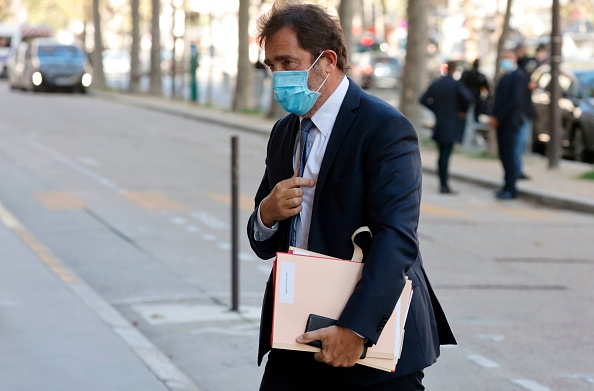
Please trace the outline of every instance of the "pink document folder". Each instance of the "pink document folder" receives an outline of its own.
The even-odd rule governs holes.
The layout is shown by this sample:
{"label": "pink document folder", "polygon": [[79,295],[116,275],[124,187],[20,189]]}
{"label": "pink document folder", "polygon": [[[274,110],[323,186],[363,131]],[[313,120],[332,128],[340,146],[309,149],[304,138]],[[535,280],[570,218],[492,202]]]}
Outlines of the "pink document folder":
{"label": "pink document folder", "polygon": [[[315,314],[334,319],[338,319],[362,273],[363,263],[327,257],[322,255],[299,250],[303,255],[288,253],[278,253],[274,266],[274,302],[272,344],[273,348],[313,352],[320,351],[316,347],[297,343],[295,338],[304,332],[306,323],[310,314]],[[410,300],[411,289],[409,280],[393,313],[386,324],[377,344],[368,349],[366,358],[358,363],[387,371],[393,371],[400,353],[402,343],[404,323]]]}

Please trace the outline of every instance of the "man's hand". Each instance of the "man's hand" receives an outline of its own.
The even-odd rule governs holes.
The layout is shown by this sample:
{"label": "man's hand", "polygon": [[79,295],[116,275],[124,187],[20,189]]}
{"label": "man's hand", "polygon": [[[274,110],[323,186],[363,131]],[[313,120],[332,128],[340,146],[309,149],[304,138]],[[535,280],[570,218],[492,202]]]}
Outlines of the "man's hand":
{"label": "man's hand", "polygon": [[305,344],[317,340],[322,341],[322,350],[314,354],[314,358],[318,361],[336,367],[351,367],[355,365],[363,353],[364,345],[364,339],[358,336],[350,329],[335,325],[329,327],[320,329],[305,333],[296,338],[296,342]]}
{"label": "man's hand", "polygon": [[263,224],[270,228],[277,222],[296,215],[300,213],[302,208],[301,204],[303,201],[302,197],[304,193],[300,187],[305,186],[311,187],[315,186],[315,181],[311,179],[295,176],[291,178],[277,183],[271,192],[262,202],[260,206],[260,214]]}

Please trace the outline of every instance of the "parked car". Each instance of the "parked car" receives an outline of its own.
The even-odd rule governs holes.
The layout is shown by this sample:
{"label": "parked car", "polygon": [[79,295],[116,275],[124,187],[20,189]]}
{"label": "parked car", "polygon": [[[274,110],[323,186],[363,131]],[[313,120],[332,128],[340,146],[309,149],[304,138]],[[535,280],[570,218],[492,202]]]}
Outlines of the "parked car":
{"label": "parked car", "polygon": [[10,71],[13,75],[9,76],[11,88],[36,91],[45,90],[66,89],[84,93],[91,83],[92,79],[90,66],[86,55],[82,49],[75,45],[62,44],[50,38],[38,38],[32,40],[29,44],[25,43],[20,45]]}
{"label": "parked car", "polygon": [[[580,161],[590,162],[594,161],[594,64],[566,64],[562,65],[559,77],[559,84],[561,88],[561,97],[558,102],[562,119],[562,132],[561,143],[564,157]],[[551,74],[550,65],[544,64],[532,73],[531,80],[537,85],[531,97],[536,109],[536,118],[533,123],[533,131],[532,138],[534,151],[544,153],[545,146],[550,140],[550,129],[551,125],[549,111]]]}
{"label": "parked car", "polygon": [[399,59],[388,55],[382,52],[376,52],[368,51],[360,53],[357,62],[353,65],[352,72],[352,76],[357,83],[364,89],[373,87],[380,88],[394,88],[398,86],[400,82],[402,67]]}

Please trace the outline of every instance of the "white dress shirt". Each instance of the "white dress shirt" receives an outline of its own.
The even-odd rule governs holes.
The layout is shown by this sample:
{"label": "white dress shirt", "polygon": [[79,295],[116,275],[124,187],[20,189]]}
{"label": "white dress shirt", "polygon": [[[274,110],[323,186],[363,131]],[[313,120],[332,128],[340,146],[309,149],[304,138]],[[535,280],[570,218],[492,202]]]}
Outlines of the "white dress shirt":
{"label": "white dress shirt", "polygon": [[[311,118],[314,126],[310,131],[307,142],[311,144],[309,156],[304,169],[303,177],[312,179],[317,182],[320,169],[328,142],[339,111],[350,84],[346,75],[333,93]],[[301,187],[304,191],[300,222],[296,227],[296,247],[306,249],[308,248],[308,239],[310,227],[314,196],[316,187],[305,187]],[[271,237],[278,229],[278,222],[271,228],[266,227],[262,222],[259,209],[258,207],[257,222],[254,226],[254,238],[258,241],[262,241]],[[298,132],[293,161],[295,171],[299,165],[300,159],[299,153],[300,149],[300,132]]]}

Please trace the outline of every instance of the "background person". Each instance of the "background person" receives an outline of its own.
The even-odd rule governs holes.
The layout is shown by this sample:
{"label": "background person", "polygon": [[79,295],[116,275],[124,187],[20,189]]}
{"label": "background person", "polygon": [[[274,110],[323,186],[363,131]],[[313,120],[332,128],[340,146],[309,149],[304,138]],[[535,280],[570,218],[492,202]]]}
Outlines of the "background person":
{"label": "background person", "polygon": [[[421,189],[421,164],[416,133],[410,122],[392,106],[366,93],[345,75],[348,69],[347,54],[342,30],[338,21],[319,5],[305,4],[277,6],[259,20],[259,42],[265,49],[265,63],[273,72],[274,96],[278,103],[290,113],[273,126],[268,145],[264,175],[255,197],[255,209],[248,222],[247,233],[252,248],[260,258],[267,259],[287,250],[292,240],[296,246],[343,259],[350,259],[353,249],[350,237],[358,227],[369,226],[373,234],[367,246],[362,276],[335,325],[295,337],[299,343],[322,340],[322,352],[312,353],[271,349],[272,309],[272,279],[268,281],[262,310],[258,363],[270,351],[260,390],[309,390],[422,390],[423,369],[436,361],[440,344],[454,344],[455,340],[440,305],[431,289],[422,264],[417,235]],[[395,374],[355,365],[365,346],[375,344],[394,308],[405,282],[405,274],[412,280],[415,289],[407,319],[402,353]]]}
{"label": "background person", "polygon": [[420,102],[434,113],[435,117],[435,125],[433,131],[433,138],[436,142],[439,150],[438,161],[438,166],[440,186],[440,193],[445,194],[453,193],[448,184],[448,172],[449,160],[455,144],[461,142],[463,137],[466,123],[466,114],[473,98],[471,92],[467,89],[463,83],[454,79],[453,75],[455,71],[456,63],[452,61],[447,63],[447,74],[434,81],[428,88],[421,97]]}
{"label": "background person", "polygon": [[518,139],[519,130],[524,120],[524,98],[526,91],[526,75],[517,65],[516,53],[512,50],[506,50],[502,53],[500,67],[505,73],[500,80],[495,91],[495,97],[490,124],[497,130],[497,136],[499,155],[504,171],[504,187],[495,193],[496,198],[503,200],[517,198],[516,182],[517,176],[517,169],[515,155],[515,150]]}

